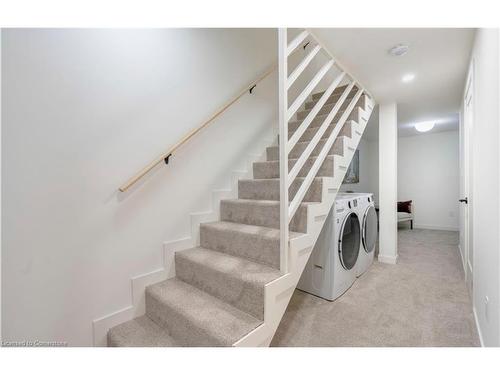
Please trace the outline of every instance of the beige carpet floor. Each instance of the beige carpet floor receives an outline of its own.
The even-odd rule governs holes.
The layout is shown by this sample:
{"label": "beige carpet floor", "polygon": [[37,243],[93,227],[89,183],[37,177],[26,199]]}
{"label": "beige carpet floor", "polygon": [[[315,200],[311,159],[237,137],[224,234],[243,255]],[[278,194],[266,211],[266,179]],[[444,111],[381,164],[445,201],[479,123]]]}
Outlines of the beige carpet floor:
{"label": "beige carpet floor", "polygon": [[396,266],[377,262],[342,296],[333,303],[297,290],[296,290],[271,345],[273,346],[393,346],[416,347],[451,346],[478,346],[479,342],[472,311],[470,298],[465,285],[458,246],[458,232],[401,229],[398,233],[399,258]]}

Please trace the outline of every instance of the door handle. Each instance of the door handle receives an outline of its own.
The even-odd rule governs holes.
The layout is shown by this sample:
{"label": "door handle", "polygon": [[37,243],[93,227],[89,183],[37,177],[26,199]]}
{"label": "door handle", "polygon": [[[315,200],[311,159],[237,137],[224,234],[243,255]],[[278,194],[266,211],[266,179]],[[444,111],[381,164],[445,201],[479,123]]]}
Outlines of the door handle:
{"label": "door handle", "polygon": [[467,204],[468,204],[468,198],[466,197],[463,199],[459,199],[459,203],[460,202]]}

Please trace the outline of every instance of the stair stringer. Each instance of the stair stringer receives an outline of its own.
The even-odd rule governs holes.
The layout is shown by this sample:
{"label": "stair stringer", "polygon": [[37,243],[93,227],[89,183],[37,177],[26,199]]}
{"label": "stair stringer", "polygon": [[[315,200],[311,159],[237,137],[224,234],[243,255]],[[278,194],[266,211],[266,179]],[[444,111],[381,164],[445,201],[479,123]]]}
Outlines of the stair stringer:
{"label": "stair stringer", "polygon": [[164,248],[172,244],[176,247],[176,251],[185,250],[194,247],[199,246],[200,242],[200,228],[201,224],[220,220],[220,204],[222,200],[235,199],[238,197],[238,181],[241,179],[251,178],[252,174],[253,162],[266,161],[266,147],[273,142],[276,137],[275,136],[262,140],[255,149],[259,152],[252,152],[247,154],[243,169],[236,169],[231,172],[230,181],[230,187],[227,189],[216,189],[212,191],[211,207],[211,211],[195,212],[190,214],[191,233],[191,242],[183,240],[184,247],[177,248],[178,240],[166,242],[164,242]]}
{"label": "stair stringer", "polygon": [[253,151],[246,154],[242,168],[231,171],[229,188],[211,190],[211,210],[207,211],[190,213],[190,235],[176,240],[164,242],[161,251],[161,267],[130,278],[130,305],[101,317],[92,320],[93,346],[107,346],[107,333],[112,327],[136,318],[145,314],[145,290],[147,286],[175,277],[175,252],[184,250],[199,246],[199,239],[200,223],[218,221],[220,216],[220,200],[237,198],[238,192],[238,179],[251,178],[253,162],[266,160],[266,147],[276,142],[276,135],[266,137],[255,146]]}
{"label": "stair stringer", "polygon": [[264,310],[264,322],[255,329],[236,342],[232,346],[241,347],[248,346],[252,347],[259,346],[269,346],[283,316],[319,235],[341,185],[348,167],[357,148],[375,104],[372,98],[367,96],[364,108],[358,108],[353,127],[352,137],[344,143],[343,156],[334,155],[334,177],[323,177],[322,194],[321,203],[308,205],[307,210],[307,232],[289,240],[289,272],[277,279],[265,285]]}

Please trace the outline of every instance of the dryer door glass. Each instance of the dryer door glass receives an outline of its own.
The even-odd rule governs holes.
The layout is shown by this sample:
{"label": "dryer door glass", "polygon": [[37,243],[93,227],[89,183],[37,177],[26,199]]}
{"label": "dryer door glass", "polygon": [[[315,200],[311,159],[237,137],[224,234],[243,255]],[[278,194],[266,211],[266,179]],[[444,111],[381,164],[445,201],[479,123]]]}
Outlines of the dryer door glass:
{"label": "dryer door glass", "polygon": [[352,269],[356,263],[358,257],[360,246],[360,225],[358,217],[355,213],[351,213],[345,218],[339,242],[339,248],[338,250],[341,263],[344,268],[348,270]]}
{"label": "dryer door glass", "polygon": [[376,242],[377,236],[377,231],[378,221],[376,212],[374,207],[370,206],[365,213],[364,217],[363,226],[363,246],[366,252],[369,253],[374,250]]}

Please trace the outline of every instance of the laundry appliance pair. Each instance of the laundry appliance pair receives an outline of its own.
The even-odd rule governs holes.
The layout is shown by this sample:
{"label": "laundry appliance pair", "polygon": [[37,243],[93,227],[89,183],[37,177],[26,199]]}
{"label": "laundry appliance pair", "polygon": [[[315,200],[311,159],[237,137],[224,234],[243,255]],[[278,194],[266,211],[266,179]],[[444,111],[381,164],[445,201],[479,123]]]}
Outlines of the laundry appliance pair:
{"label": "laundry appliance pair", "polygon": [[301,290],[332,301],[347,291],[357,278],[367,271],[373,262],[378,230],[378,222],[373,199],[373,194],[367,193],[339,193],[333,206],[327,218],[297,287]]}

